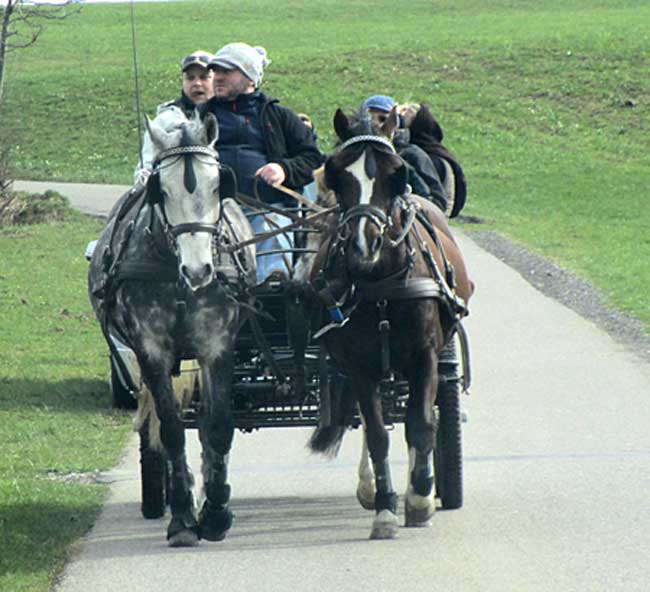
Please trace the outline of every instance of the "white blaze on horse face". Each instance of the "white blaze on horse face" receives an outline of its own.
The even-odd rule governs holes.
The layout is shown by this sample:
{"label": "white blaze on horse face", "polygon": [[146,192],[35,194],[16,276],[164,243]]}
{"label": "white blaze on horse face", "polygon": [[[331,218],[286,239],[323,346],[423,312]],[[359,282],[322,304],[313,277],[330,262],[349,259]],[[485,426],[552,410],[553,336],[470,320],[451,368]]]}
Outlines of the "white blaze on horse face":
{"label": "white blaze on horse face", "polygon": [[[346,168],[347,172],[353,175],[358,182],[360,187],[360,192],[359,205],[369,205],[370,203],[374,188],[374,179],[369,178],[366,173],[366,153],[365,149],[360,158]],[[358,226],[357,244],[364,257],[369,257],[370,253],[365,234],[367,220],[365,217],[360,219]]]}

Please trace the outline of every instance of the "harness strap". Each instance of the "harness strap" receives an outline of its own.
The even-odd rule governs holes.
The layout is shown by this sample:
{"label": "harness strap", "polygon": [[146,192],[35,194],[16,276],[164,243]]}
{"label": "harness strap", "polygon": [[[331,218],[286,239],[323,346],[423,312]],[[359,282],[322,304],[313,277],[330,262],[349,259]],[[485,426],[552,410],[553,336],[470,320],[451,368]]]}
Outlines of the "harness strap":
{"label": "harness strap", "polygon": [[144,194],[145,196],[145,188],[138,188],[134,187],[130,191],[127,197],[122,204],[114,219],[110,237],[102,255],[102,261],[104,272],[109,276],[119,263],[122,257],[133,229],[133,224],[127,226],[124,236],[118,247],[116,256],[113,252],[113,244],[119,228],[119,224],[134,207],[140,202],[134,220],[136,219],[139,212],[145,205]]}
{"label": "harness strap", "polygon": [[438,250],[440,252],[445,270],[445,278],[451,289],[455,289],[455,276],[453,268],[450,264],[439,238],[435,227],[425,212],[419,209],[416,215],[418,220],[425,228],[434,241]]}
{"label": "harness strap", "polygon": [[386,380],[390,379],[391,372],[390,371],[391,366],[390,361],[390,323],[387,312],[388,302],[386,299],[378,301],[377,305],[379,313],[379,318],[378,329],[380,337],[381,351],[382,379]]}
{"label": "harness strap", "polygon": [[433,278],[405,278],[400,281],[384,282],[359,282],[355,283],[356,291],[362,300],[367,302],[390,301],[401,301],[432,298],[439,299],[444,295],[437,281]]}
{"label": "harness strap", "polygon": [[180,280],[177,264],[167,264],[163,262],[155,260],[127,260],[123,261],[114,276],[114,281],[119,282],[129,280],[160,282],[176,282]]}
{"label": "harness strap", "polygon": [[175,238],[182,234],[200,232],[204,232],[214,234],[218,232],[219,228],[219,224],[197,223],[183,223],[168,227],[168,233]]}

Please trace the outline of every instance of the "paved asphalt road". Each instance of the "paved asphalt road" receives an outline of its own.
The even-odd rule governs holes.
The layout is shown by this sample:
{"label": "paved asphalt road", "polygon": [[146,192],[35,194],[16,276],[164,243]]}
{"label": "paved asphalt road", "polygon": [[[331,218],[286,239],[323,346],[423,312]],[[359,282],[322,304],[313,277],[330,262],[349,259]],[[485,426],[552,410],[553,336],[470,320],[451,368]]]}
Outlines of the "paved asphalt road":
{"label": "paved asphalt road", "polygon": [[[639,592],[649,590],[650,522],[650,366],[575,313],[542,295],[504,264],[461,235],[462,245],[478,288],[467,325],[472,341],[474,381],[471,396],[463,401],[470,418],[464,428],[465,504],[461,510],[437,513],[430,529],[402,529],[394,541],[367,541],[372,516],[357,505],[354,494],[359,432],[348,432],[339,458],[329,462],[309,455],[304,448],[309,431],[277,429],[236,436],[231,462],[235,525],[223,543],[202,543],[194,549],[169,549],[164,541],[167,519],[147,521],[140,517],[137,442],[132,440],[119,467],[105,477],[113,482],[104,511],[64,574],[57,592],[166,590],[303,591],[318,592],[436,590],[447,592],[537,591],[552,592]],[[406,459],[401,428],[392,432],[392,457],[396,484],[406,483]],[[93,207],[74,204],[91,212],[120,195],[123,188],[110,188],[106,203],[101,193],[92,194]],[[189,432],[191,462],[198,473],[199,456],[195,432]]]}

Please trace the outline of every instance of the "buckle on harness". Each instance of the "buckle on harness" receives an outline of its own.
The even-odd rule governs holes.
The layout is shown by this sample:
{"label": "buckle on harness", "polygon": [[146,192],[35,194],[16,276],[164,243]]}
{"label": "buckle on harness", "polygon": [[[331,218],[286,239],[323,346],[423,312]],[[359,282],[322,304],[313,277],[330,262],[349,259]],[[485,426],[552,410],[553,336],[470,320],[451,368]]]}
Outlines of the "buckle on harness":
{"label": "buckle on harness", "polygon": [[324,326],[318,331],[313,335],[313,339],[319,339],[323,335],[329,331],[333,329],[339,329],[346,325],[349,321],[349,317],[345,318],[339,306],[329,308],[328,309],[329,314],[332,321]]}

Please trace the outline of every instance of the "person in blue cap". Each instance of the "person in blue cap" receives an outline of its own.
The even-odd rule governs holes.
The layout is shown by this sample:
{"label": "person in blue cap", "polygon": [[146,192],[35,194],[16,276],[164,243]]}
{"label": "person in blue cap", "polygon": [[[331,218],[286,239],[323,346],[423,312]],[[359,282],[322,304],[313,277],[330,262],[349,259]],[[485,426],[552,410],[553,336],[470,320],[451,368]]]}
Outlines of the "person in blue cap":
{"label": "person in blue cap", "polygon": [[[408,182],[411,186],[413,193],[422,196],[436,204],[444,213],[447,209],[448,197],[432,160],[420,147],[410,142],[410,132],[401,117],[401,122],[393,138],[393,143],[398,153],[407,164],[408,172]],[[388,117],[392,109],[399,107],[392,97],[385,95],[373,95],[365,100],[361,108],[366,110],[373,121],[379,125],[383,124]]]}

